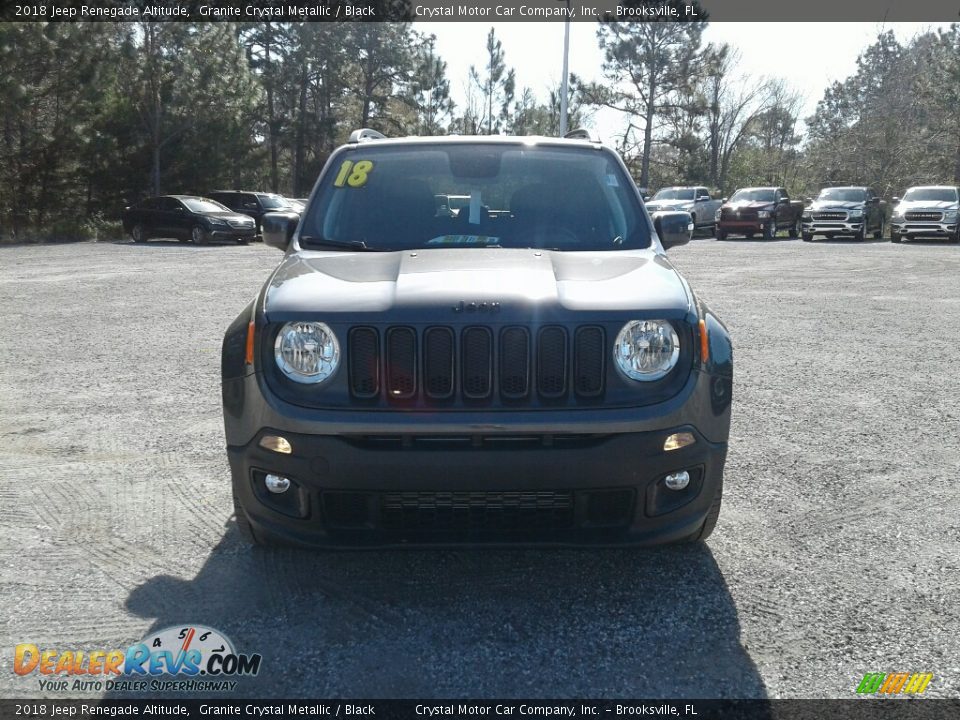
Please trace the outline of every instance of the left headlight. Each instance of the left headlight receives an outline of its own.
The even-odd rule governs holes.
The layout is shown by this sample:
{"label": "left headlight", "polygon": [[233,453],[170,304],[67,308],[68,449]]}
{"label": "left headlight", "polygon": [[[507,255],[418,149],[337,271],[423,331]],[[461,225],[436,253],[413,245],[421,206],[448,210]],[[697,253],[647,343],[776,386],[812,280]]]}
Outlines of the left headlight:
{"label": "left headlight", "polygon": [[207,218],[207,222],[212,226],[225,226],[227,225],[226,221],[218,218]]}
{"label": "left headlight", "polygon": [[638,381],[652,381],[665,377],[675,366],[679,357],[679,337],[670,322],[665,320],[635,320],[627,323],[621,330],[616,339],[614,350],[614,359],[620,371],[630,379]]}
{"label": "left headlight", "polygon": [[338,341],[329,326],[321,322],[289,322],[282,327],[275,341],[275,357],[278,368],[290,379],[300,383],[313,384],[323,382],[334,374],[340,362],[340,350]]}
{"label": "left headlight", "polygon": [[849,217],[852,219],[859,218],[863,216],[863,210],[858,208],[850,210]]}

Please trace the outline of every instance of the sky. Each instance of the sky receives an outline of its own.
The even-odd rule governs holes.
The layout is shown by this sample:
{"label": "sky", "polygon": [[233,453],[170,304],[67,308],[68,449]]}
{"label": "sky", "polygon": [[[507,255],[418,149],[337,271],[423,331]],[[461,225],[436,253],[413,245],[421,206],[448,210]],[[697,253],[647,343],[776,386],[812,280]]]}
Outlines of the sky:
{"label": "sky", "polygon": [[[710,23],[704,34],[704,42],[728,43],[741,53],[740,72],[750,78],[783,78],[803,99],[802,118],[812,114],[825,89],[834,81],[844,79],[855,71],[857,57],[884,29],[893,29],[901,43],[939,24],[929,23],[747,23]],[[561,85],[564,23],[493,22],[504,51],[506,64],[516,70],[518,93],[525,86],[530,87],[541,101],[546,99],[547,88]],[[454,101],[462,105],[471,65],[482,66],[486,37],[491,24],[479,22],[457,23],[417,23],[415,29],[436,35],[437,52],[447,63]],[[596,40],[596,24],[575,21],[571,24],[570,71],[589,80],[601,80],[602,55]],[[621,127],[622,119],[611,112],[595,116],[593,126],[603,140],[611,140]]]}

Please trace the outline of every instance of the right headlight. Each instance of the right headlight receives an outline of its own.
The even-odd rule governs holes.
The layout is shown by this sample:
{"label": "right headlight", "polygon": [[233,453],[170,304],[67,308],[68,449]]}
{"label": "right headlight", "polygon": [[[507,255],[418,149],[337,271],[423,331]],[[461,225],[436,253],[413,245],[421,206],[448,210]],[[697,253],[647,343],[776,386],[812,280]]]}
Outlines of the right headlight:
{"label": "right headlight", "polygon": [[670,322],[665,320],[635,320],[627,323],[618,334],[614,349],[614,359],[620,371],[630,379],[638,381],[652,381],[665,377],[675,366],[679,357],[679,337]]}
{"label": "right headlight", "polygon": [[281,329],[275,341],[275,359],[280,370],[290,379],[300,383],[313,384],[325,381],[336,371],[340,361],[340,351],[339,344],[332,330],[325,323],[296,321],[285,324]]}

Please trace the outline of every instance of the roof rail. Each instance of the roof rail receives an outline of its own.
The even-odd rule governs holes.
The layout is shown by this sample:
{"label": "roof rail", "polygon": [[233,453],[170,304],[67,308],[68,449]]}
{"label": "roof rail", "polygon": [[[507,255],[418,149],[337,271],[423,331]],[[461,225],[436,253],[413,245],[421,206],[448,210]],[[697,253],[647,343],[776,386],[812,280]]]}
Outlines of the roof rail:
{"label": "roof rail", "polygon": [[564,135],[564,139],[578,139],[587,140],[595,142],[600,142],[599,137],[595,134],[588,130],[583,128],[578,128],[568,132]]}
{"label": "roof rail", "polygon": [[350,136],[348,142],[354,144],[371,140],[387,139],[385,135],[375,130],[367,128],[361,128],[353,131]]}

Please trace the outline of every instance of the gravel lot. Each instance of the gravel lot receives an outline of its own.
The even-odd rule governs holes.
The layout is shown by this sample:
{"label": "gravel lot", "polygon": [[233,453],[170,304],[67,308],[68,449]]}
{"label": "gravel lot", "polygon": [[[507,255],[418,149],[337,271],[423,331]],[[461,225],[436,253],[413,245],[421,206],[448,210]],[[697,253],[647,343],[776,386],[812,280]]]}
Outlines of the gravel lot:
{"label": "gravel lot", "polygon": [[670,253],[678,267],[731,328],[736,350],[735,403],[723,514],[707,546],[641,550],[514,550],[336,553],[250,550],[240,542],[233,520],[219,406],[219,349],[222,333],[281,257],[271,248],[116,243],[0,248],[0,697],[62,697],[12,673],[13,646],[24,641],[60,650],[125,648],[153,629],[193,622],[221,629],[241,651],[264,654],[261,676],[242,683],[235,695],[340,697],[850,697],[864,672],[924,671],[936,674],[926,695],[956,698],[960,687],[960,247],[938,244],[697,240]]}

